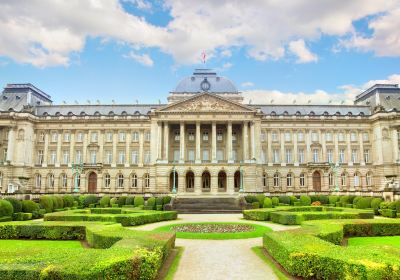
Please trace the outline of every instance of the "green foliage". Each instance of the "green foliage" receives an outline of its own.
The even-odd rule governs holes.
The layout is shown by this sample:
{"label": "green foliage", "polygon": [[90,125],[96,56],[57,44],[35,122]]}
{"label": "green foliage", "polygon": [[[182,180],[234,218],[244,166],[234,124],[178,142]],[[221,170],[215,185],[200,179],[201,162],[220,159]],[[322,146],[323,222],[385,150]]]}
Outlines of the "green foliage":
{"label": "green foliage", "polygon": [[315,195],[311,195],[310,197],[311,201],[310,205],[312,202],[319,201],[319,196]]}
{"label": "green foliage", "polygon": [[84,197],[84,198],[82,206],[85,207],[89,207],[90,204],[96,204],[98,200],[97,196],[93,195],[87,195],[85,196]]}
{"label": "green foliage", "polygon": [[392,209],[383,209],[379,210],[380,214],[385,217],[392,218],[397,218],[397,211]]}
{"label": "green foliage", "polygon": [[29,200],[23,200],[22,203],[22,211],[26,213],[34,213],[35,211],[39,211],[39,205],[33,201]]}
{"label": "green foliage", "polygon": [[156,198],[154,197],[150,197],[147,201],[147,205],[149,208],[149,210],[151,210],[155,209],[156,202]]}
{"label": "green foliage", "polygon": [[256,195],[256,203],[257,201],[262,208],[262,206],[264,201],[265,195],[261,194],[257,194],[259,195]]}
{"label": "green foliage", "polygon": [[163,204],[165,205],[170,203],[172,198],[169,196],[165,196],[163,199]]}
{"label": "green foliage", "polygon": [[275,207],[279,205],[279,198],[277,197],[273,197],[271,198],[273,206]]}
{"label": "green foliage", "polygon": [[60,196],[55,196],[54,199],[55,203],[54,205],[54,209],[63,209],[64,207],[64,201],[62,197]]}
{"label": "green foliage", "polygon": [[109,196],[107,195],[106,195],[102,197],[99,202],[101,208],[102,207],[109,207],[110,205],[110,200],[111,200]]}
{"label": "green foliage", "polygon": [[375,215],[378,215],[379,214],[380,204],[384,201],[380,198],[373,198],[371,201],[371,207],[374,211]]}
{"label": "green foliage", "polygon": [[117,203],[119,206],[120,207],[121,207],[126,204],[126,201],[127,197],[125,196],[121,196],[120,198],[119,196]]}
{"label": "green foliage", "polygon": [[337,205],[336,204],[336,202],[339,202],[340,197],[338,196],[329,196],[328,198],[329,204]]}
{"label": "green foliage", "polygon": [[295,205],[293,204],[299,200],[294,196],[289,196],[290,200],[290,204],[293,205]]}
{"label": "green foliage", "polygon": [[53,197],[48,195],[44,195],[39,198],[39,203],[42,208],[45,209],[47,213],[49,213],[53,212],[54,206],[54,204]]}
{"label": "green foliage", "polygon": [[164,204],[164,200],[163,197],[157,197],[156,200],[156,204],[157,206],[160,205],[162,206]]}
{"label": "green foliage", "polygon": [[145,205],[144,204],[144,200],[143,196],[135,196],[134,201],[134,206],[136,207]]}
{"label": "green foliage", "polygon": [[12,217],[14,211],[13,210],[13,205],[7,200],[0,200],[0,217]]}
{"label": "green foliage", "polygon": [[353,205],[355,205],[355,208],[360,209],[364,209],[371,208],[371,204],[372,198],[370,197],[362,197],[357,200],[355,198],[353,202],[356,201]]}
{"label": "green foliage", "polygon": [[252,195],[247,195],[244,197],[246,202],[250,204],[257,201],[257,200],[256,196]]}
{"label": "green foliage", "polygon": [[74,197],[71,195],[65,195],[64,197],[63,195],[64,207],[73,207],[74,205]]}
{"label": "green foliage", "polygon": [[163,209],[163,205],[156,205],[156,210],[158,211],[162,211]]}
{"label": "green foliage", "polygon": [[22,205],[21,201],[12,197],[8,197],[4,199],[8,201],[12,204],[13,208],[13,212],[15,213],[23,211],[22,210]]}
{"label": "green foliage", "polygon": [[118,204],[117,201],[118,203],[118,198],[114,197],[110,199],[110,205],[117,204]]}
{"label": "green foliage", "polygon": [[22,220],[26,221],[27,220],[31,220],[32,218],[32,213],[22,213]]}
{"label": "green foliage", "polygon": [[271,208],[273,207],[271,198],[267,197],[266,196],[263,202],[263,208]]}
{"label": "green foliage", "polygon": [[325,195],[319,195],[319,200],[321,203],[322,204],[330,204],[329,199],[329,197]]}
{"label": "green foliage", "polygon": [[310,206],[312,201],[310,197],[305,195],[301,195],[303,196],[300,196],[300,201],[303,206]]}
{"label": "green foliage", "polygon": [[279,196],[279,202],[285,204],[290,205],[290,197],[288,196]]}
{"label": "green foliage", "polygon": [[129,196],[126,198],[125,205],[134,205],[134,196]]}
{"label": "green foliage", "polygon": [[251,203],[252,207],[252,209],[256,209],[260,208],[260,205],[258,201],[253,202]]}

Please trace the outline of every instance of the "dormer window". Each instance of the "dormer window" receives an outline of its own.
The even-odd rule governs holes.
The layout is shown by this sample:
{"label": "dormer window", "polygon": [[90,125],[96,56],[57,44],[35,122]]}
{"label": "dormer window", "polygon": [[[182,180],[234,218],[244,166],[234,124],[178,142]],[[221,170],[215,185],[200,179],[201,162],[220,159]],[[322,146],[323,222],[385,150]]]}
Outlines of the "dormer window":
{"label": "dormer window", "polygon": [[71,117],[74,115],[72,112],[68,112],[68,116]]}
{"label": "dormer window", "polygon": [[140,115],[140,112],[138,111],[136,111],[135,110],[134,115]]}
{"label": "dormer window", "polygon": [[309,114],[309,116],[315,116],[315,112],[311,111]]}
{"label": "dormer window", "polygon": [[276,112],[274,111],[272,111],[270,115],[272,116],[276,116]]}
{"label": "dormer window", "polygon": [[328,116],[329,114],[326,110],[323,114],[324,116]]}
{"label": "dormer window", "polygon": [[300,111],[298,111],[294,114],[297,116],[301,116],[301,115]]}
{"label": "dormer window", "polygon": [[112,111],[110,111],[108,115],[110,116],[114,116],[114,112]]}
{"label": "dormer window", "polygon": [[86,116],[86,114],[83,110],[80,114],[80,116]]}
{"label": "dormer window", "polygon": [[97,110],[94,114],[94,116],[100,116],[100,114]]}
{"label": "dormer window", "polygon": [[21,97],[17,95],[16,98],[16,100],[20,100],[21,98]]}
{"label": "dormer window", "polygon": [[127,112],[126,111],[122,111],[121,115],[123,116],[127,116]]}
{"label": "dormer window", "polygon": [[289,115],[287,111],[284,111],[283,114],[284,116],[288,116]]}

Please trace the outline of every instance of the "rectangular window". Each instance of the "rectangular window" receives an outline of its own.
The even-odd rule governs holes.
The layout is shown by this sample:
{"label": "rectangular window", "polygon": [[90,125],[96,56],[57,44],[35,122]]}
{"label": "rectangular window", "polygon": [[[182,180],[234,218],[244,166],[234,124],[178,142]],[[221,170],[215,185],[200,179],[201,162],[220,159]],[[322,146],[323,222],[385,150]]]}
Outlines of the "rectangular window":
{"label": "rectangular window", "polygon": [[180,150],[178,149],[179,150],[174,150],[173,156],[175,157],[173,157],[175,162],[178,162],[180,159]]}
{"label": "rectangular window", "polygon": [[299,163],[304,163],[305,161],[304,153],[304,149],[299,149],[298,152],[298,157]]}
{"label": "rectangular window", "polygon": [[43,164],[44,156],[44,151],[42,150],[38,150],[37,157],[37,163],[41,165]]}
{"label": "rectangular window", "polygon": [[132,134],[132,142],[138,142],[139,140],[139,133],[136,131],[135,130]]}
{"label": "rectangular window", "polygon": [[112,142],[113,140],[113,133],[111,132],[107,132],[106,135],[106,142]]}
{"label": "rectangular window", "polygon": [[273,131],[271,137],[272,137],[272,141],[275,142],[279,141],[278,140],[278,135],[276,131]]}
{"label": "rectangular window", "polygon": [[111,164],[113,159],[113,156],[112,151],[108,150],[106,150],[105,155],[106,156],[105,160],[106,164]]}
{"label": "rectangular window", "polygon": [[339,152],[339,163],[344,163],[345,161],[345,151],[344,149],[340,149]]}
{"label": "rectangular window", "polygon": [[219,141],[219,142],[223,141],[223,132],[219,130],[218,132],[217,130],[217,141]]}
{"label": "rectangular window", "polygon": [[261,142],[265,142],[266,140],[266,133],[265,132],[261,132],[260,138]]}
{"label": "rectangular window", "polygon": [[177,142],[181,141],[180,140],[180,132],[179,131],[175,131],[174,136],[174,140]]}
{"label": "rectangular window", "polygon": [[327,159],[328,163],[333,163],[333,151],[332,149],[328,149],[327,152]]}
{"label": "rectangular window", "polygon": [[286,163],[292,163],[292,150],[290,149],[286,149]]}
{"label": "rectangular window", "polygon": [[369,163],[370,161],[370,153],[369,149],[365,149],[364,152],[364,159],[365,163]]}
{"label": "rectangular window", "polygon": [[135,150],[133,152],[132,150],[131,157],[131,163],[135,165],[139,164],[138,163],[138,152],[139,151]]}
{"label": "rectangular window", "polygon": [[332,133],[331,132],[327,132],[325,135],[325,138],[327,142],[331,142],[332,140]]}
{"label": "rectangular window", "polygon": [[224,159],[224,153],[222,149],[218,149],[217,152],[217,160],[219,161],[223,161]]}
{"label": "rectangular window", "polygon": [[285,142],[290,142],[291,140],[291,133],[289,132],[285,132]]}
{"label": "rectangular window", "polygon": [[297,137],[297,138],[299,142],[303,142],[304,140],[304,136],[303,132],[298,132]]}
{"label": "rectangular window", "polygon": [[189,131],[188,134],[188,141],[189,141],[193,142],[195,139],[195,135],[193,131]]}
{"label": "rectangular window", "polygon": [[203,141],[206,142],[209,140],[209,136],[207,131],[206,131],[204,132],[203,133]]}
{"label": "rectangular window", "polygon": [[51,142],[57,142],[58,138],[58,133],[54,132],[53,132],[51,136]]}
{"label": "rectangular window", "polygon": [[344,133],[340,132],[338,135],[338,140],[339,142],[343,142],[344,140]]}
{"label": "rectangular window", "polygon": [[125,152],[123,151],[119,151],[118,158],[118,164],[124,164],[125,162]]}
{"label": "rectangular window", "polygon": [[146,131],[145,134],[145,140],[146,142],[150,142],[151,136],[150,132],[148,131]]}
{"label": "rectangular window", "polygon": [[91,163],[92,164],[96,164],[97,162],[97,152],[95,151],[91,151],[90,155]]}
{"label": "rectangular window", "polygon": [[314,131],[313,131],[311,135],[312,136],[312,140],[313,142],[317,142],[318,140],[318,133]]}
{"label": "rectangular window", "polygon": [[188,160],[192,162],[195,160],[195,151],[193,149],[189,149],[191,150],[188,150]]}
{"label": "rectangular window", "polygon": [[63,164],[68,164],[69,162],[69,152],[68,150],[64,150],[63,153]]}
{"label": "rectangular window", "polygon": [[237,134],[234,130],[232,133],[232,141],[235,142],[237,141]]}
{"label": "rectangular window", "polygon": [[363,135],[363,140],[364,142],[368,142],[369,140],[369,133],[368,132],[364,132]]}
{"label": "rectangular window", "polygon": [[151,154],[149,150],[146,150],[144,153],[144,164],[148,165],[149,163],[150,165],[151,158]]}
{"label": "rectangular window", "polygon": [[64,142],[69,142],[70,140],[70,134],[71,133],[68,132],[64,133],[64,140],[63,138]]}
{"label": "rectangular window", "polygon": [[76,150],[75,154],[76,156],[76,162],[74,163],[81,163],[83,162],[82,159],[83,161],[82,156],[82,151],[80,150]]}
{"label": "rectangular window", "polygon": [[209,150],[205,150],[207,149],[203,150],[203,156],[202,160],[204,161],[208,161],[209,159]]}
{"label": "rectangular window", "polygon": [[358,151],[356,149],[352,149],[351,155],[352,157],[352,161],[353,163],[357,163],[358,161]]}
{"label": "rectangular window", "polygon": [[77,134],[76,141],[79,142],[83,142],[83,133],[82,132],[78,132]]}
{"label": "rectangular window", "polygon": [[50,150],[50,164],[55,164],[57,159],[57,156],[56,151],[52,150],[51,152]]}
{"label": "rectangular window", "polygon": [[278,149],[274,149],[273,152],[273,163],[278,163],[280,162],[279,151]]}
{"label": "rectangular window", "polygon": [[97,132],[92,132],[91,135],[91,142],[93,143],[97,143],[98,141],[98,136]]}
{"label": "rectangular window", "polygon": [[355,132],[351,132],[350,136],[350,140],[353,142],[357,141],[357,134]]}
{"label": "rectangular window", "polygon": [[232,160],[235,162],[237,162],[237,151],[236,150],[232,150]]}
{"label": "rectangular window", "polygon": [[39,135],[39,142],[44,142],[45,140],[45,135],[42,131]]}
{"label": "rectangular window", "polygon": [[126,138],[126,136],[125,132],[119,132],[119,139],[118,137],[119,141],[120,142],[125,142]]}
{"label": "rectangular window", "polygon": [[313,161],[314,163],[318,163],[319,161],[319,150],[317,149],[313,149]]}
{"label": "rectangular window", "polygon": [[300,174],[300,186],[303,187],[305,186],[305,176],[302,172],[302,174]]}

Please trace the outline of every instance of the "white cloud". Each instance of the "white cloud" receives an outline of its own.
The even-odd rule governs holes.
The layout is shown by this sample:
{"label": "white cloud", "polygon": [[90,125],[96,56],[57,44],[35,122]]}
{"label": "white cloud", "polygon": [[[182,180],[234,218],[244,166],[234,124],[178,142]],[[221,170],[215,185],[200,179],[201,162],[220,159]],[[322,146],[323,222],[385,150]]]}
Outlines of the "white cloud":
{"label": "white cloud", "polygon": [[260,89],[243,91],[243,95],[246,104],[251,100],[253,104],[271,104],[271,100],[273,100],[273,104],[346,104],[353,104],[356,96],[365,90],[377,83],[384,84],[388,83],[395,84],[400,84],[400,74],[392,74],[387,79],[377,80],[371,80],[359,86],[351,85],[344,85],[340,86],[338,92],[331,93],[321,90],[317,90],[311,93],[297,92],[284,92],[277,90],[264,90]]}
{"label": "white cloud", "polygon": [[122,0],[123,2],[127,2],[131,3],[137,7],[137,8],[142,10],[151,11],[152,7],[152,5],[149,1],[143,0]]}
{"label": "white cloud", "polygon": [[289,50],[298,57],[297,61],[295,62],[300,63],[318,62],[318,58],[316,55],[309,51],[305,44],[304,40],[300,39],[295,41],[291,41],[289,44]]}
{"label": "white cloud", "polygon": [[254,83],[252,82],[243,82],[242,84],[241,82],[241,87],[253,87],[254,85]]}
{"label": "white cloud", "polygon": [[222,68],[226,70],[226,69],[230,69],[233,65],[232,63],[228,62],[226,63],[224,63],[222,67]]}
{"label": "white cloud", "polygon": [[127,55],[125,55],[126,58],[130,58],[133,59],[139,63],[145,66],[149,66],[150,67],[154,65],[154,62],[149,55],[145,54],[136,54],[136,53],[132,51]]}
{"label": "white cloud", "polygon": [[[349,46],[367,50],[373,50],[380,54],[390,53],[399,56],[399,31],[395,28],[399,26],[399,2],[395,0],[332,0],[320,1],[296,0],[283,2],[273,0],[257,1],[223,0],[219,1],[209,0],[166,0],[164,5],[171,18],[166,26],[156,26],[139,17],[125,11],[119,0],[70,0],[66,1],[44,0],[16,1],[12,0],[2,0],[0,4],[0,56],[9,57],[20,63],[28,63],[41,67],[56,65],[69,65],[72,55],[82,51],[88,37],[123,42],[137,49],[157,48],[163,52],[172,55],[178,64],[198,63],[200,51],[205,50],[210,58],[214,56],[230,57],[232,48],[244,48],[249,56],[256,60],[279,59],[284,58],[291,43],[293,52],[299,56],[299,62],[313,60],[313,55],[299,42],[317,41],[322,35],[345,37],[355,33],[353,22],[367,16],[385,13],[382,17],[370,20],[370,26],[374,31],[373,39],[356,36]],[[150,8],[150,2],[143,0],[125,0],[133,3],[140,9]]]}

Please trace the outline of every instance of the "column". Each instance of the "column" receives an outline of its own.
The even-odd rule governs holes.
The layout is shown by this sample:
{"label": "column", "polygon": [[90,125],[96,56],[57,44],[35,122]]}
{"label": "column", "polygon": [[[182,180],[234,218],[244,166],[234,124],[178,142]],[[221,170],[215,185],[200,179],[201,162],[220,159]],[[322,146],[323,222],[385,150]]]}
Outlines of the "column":
{"label": "column", "polygon": [[286,164],[285,153],[285,145],[284,147],[285,143],[284,133],[282,130],[280,133],[280,150],[281,166],[282,164],[284,165]]}
{"label": "column", "polygon": [[353,164],[351,156],[351,144],[350,135],[350,131],[348,131],[346,132],[347,148],[347,162],[349,166],[352,166]]}
{"label": "column", "polygon": [[201,163],[201,132],[200,130],[201,126],[200,122],[196,122],[196,152],[195,163]]}
{"label": "column", "polygon": [[250,125],[251,141],[250,145],[252,146],[250,148],[251,152],[251,159],[252,161],[255,157],[255,135],[254,122],[251,122]]}
{"label": "column", "polygon": [[[143,162],[144,156],[144,131],[142,128],[139,132],[139,156],[138,165],[139,167],[143,167],[144,161]],[[141,181],[140,179],[139,181]]]}
{"label": "column", "polygon": [[7,155],[7,162],[8,160],[11,164],[13,163],[14,153],[15,137],[15,132],[14,128],[11,127],[8,133],[8,138]]}
{"label": "column", "polygon": [[338,131],[335,131],[333,136],[334,138],[334,150],[335,148],[334,154],[335,152],[334,156],[334,159],[335,163],[339,162],[339,154],[338,135]]}
{"label": "column", "polygon": [[[83,148],[82,154],[83,152],[83,158],[82,162],[84,163],[88,162],[87,159],[87,155],[88,139],[88,131],[85,131],[84,135],[82,136],[84,137],[83,140],[83,146],[82,150]],[[82,178],[81,179],[82,181]],[[81,185],[82,187],[82,184]]]}
{"label": "column", "polygon": [[[293,133],[292,138],[293,136],[293,158],[294,166],[298,166],[299,165],[298,158],[298,152],[297,135],[297,131],[294,130]],[[297,181],[296,179],[295,181]]]}
{"label": "column", "polygon": [[[97,160],[97,162],[103,163],[104,159],[104,135],[105,131],[101,130],[99,132],[99,137],[98,141],[99,145],[99,156]],[[99,184],[98,184],[98,186],[103,186]],[[98,173],[98,179],[99,177],[100,173],[99,175]]]}
{"label": "column", "polygon": [[243,155],[243,161],[244,161],[248,160],[248,122],[244,122],[242,126],[242,137]]}
{"label": "column", "polygon": [[212,122],[212,163],[217,163],[216,154],[216,148],[217,144],[216,137],[216,122]]}
{"label": "column", "polygon": [[[130,153],[131,137],[131,132],[128,130],[126,134],[126,139],[125,154],[125,167],[129,167],[130,165],[130,160],[129,162],[130,157]],[[126,185],[128,184],[123,184]]]}
{"label": "column", "polygon": [[267,154],[268,160],[268,165],[271,165],[271,167],[273,163],[272,146],[272,132],[273,131],[269,130],[267,132],[267,136],[268,152],[268,156]]}
{"label": "column", "polygon": [[399,145],[398,134],[397,129],[393,129],[392,132],[393,151],[393,162],[396,163],[398,162],[399,158]]}
{"label": "column", "polygon": [[186,123],[182,122],[180,124],[180,161],[178,162],[183,163],[185,162],[185,124]]}
{"label": "column", "polygon": [[227,157],[227,162],[229,163],[233,163],[232,158],[232,122],[228,122],[227,127],[227,141],[226,145]]}
{"label": "column", "polygon": [[157,124],[157,160],[162,160],[162,128],[162,124],[163,123],[159,122]]}
{"label": "column", "polygon": [[359,149],[360,147],[359,154],[359,161],[361,165],[365,165],[364,157],[364,153],[363,138],[363,134],[361,129],[359,132]]}
{"label": "column", "polygon": [[71,167],[72,162],[75,162],[74,154],[75,144],[75,131],[71,131],[70,147],[68,148],[70,148],[69,155],[69,162],[68,166]]}
{"label": "column", "polygon": [[117,151],[117,143],[118,131],[113,131],[113,135],[112,150],[112,160],[111,167],[116,167]]}
{"label": "column", "polygon": [[169,124],[166,122],[164,122],[164,159],[168,164],[169,157],[168,159],[169,145]]}
{"label": "column", "polygon": [[195,176],[194,179],[194,192],[197,194],[201,194],[202,190],[201,189],[201,179],[202,179],[201,175],[199,175],[195,173],[194,176]]}
{"label": "column", "polygon": [[[56,160],[55,167],[60,167],[61,159],[62,155],[61,151],[62,139],[62,130],[59,134],[59,132],[57,132],[58,134],[57,143],[56,158],[57,156]],[[55,180],[58,181],[60,180]]]}
{"label": "column", "polygon": [[310,137],[311,131],[306,131],[305,135],[306,139],[306,153],[305,157],[306,163],[312,161],[311,148],[311,135]]}
{"label": "column", "polygon": [[319,130],[319,135],[322,146],[322,149],[321,162],[327,162],[327,155],[326,142],[324,130]]}
{"label": "column", "polygon": [[[45,131],[44,152],[43,165],[42,165],[43,167],[47,167],[48,157],[49,141],[49,131]],[[9,153],[8,151],[7,155]]]}

